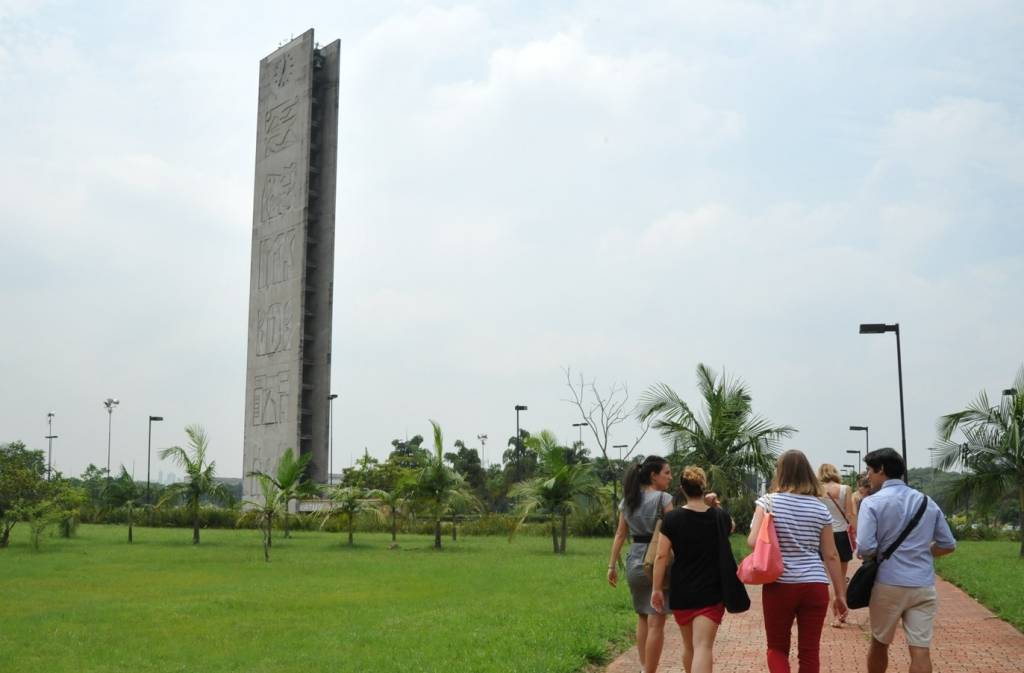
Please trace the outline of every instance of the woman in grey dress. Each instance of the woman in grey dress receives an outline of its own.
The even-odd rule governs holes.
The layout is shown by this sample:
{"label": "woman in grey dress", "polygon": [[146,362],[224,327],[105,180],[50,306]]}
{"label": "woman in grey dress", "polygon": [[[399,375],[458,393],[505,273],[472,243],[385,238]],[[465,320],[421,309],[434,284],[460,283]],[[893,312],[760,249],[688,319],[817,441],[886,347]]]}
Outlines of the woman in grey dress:
{"label": "woman in grey dress", "polygon": [[649,455],[644,461],[628,468],[624,483],[624,498],[619,504],[620,513],[608,567],[608,582],[614,588],[618,582],[617,565],[621,549],[628,535],[633,537],[626,559],[627,580],[632,596],[633,607],[638,616],[636,635],[638,654],[643,673],[655,673],[660,659],[663,644],[666,613],[660,613],[651,607],[652,583],[643,571],[643,560],[658,514],[659,502],[664,512],[672,510],[672,497],[667,493],[672,477],[670,465],[663,457]]}

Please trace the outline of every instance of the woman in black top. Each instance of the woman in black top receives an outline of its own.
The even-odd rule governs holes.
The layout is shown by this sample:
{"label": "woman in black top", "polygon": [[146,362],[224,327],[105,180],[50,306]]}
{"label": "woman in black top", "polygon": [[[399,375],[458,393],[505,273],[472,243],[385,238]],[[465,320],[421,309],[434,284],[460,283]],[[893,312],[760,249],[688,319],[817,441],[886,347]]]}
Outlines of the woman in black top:
{"label": "woman in black top", "polygon": [[[690,466],[684,470],[680,483],[680,493],[686,497],[686,504],[666,514],[663,521],[654,571],[654,587],[661,586],[670,551],[674,553],[670,583],[670,606],[683,638],[683,665],[687,673],[712,673],[714,639],[725,612],[723,590],[723,568],[731,567],[735,574],[735,561],[723,564],[719,556],[722,551],[720,535],[731,529],[731,522],[722,521],[729,516],[717,506],[717,499],[711,494],[705,499],[706,475],[702,468]],[[664,592],[654,590],[651,599],[652,606],[659,610],[664,607]]]}

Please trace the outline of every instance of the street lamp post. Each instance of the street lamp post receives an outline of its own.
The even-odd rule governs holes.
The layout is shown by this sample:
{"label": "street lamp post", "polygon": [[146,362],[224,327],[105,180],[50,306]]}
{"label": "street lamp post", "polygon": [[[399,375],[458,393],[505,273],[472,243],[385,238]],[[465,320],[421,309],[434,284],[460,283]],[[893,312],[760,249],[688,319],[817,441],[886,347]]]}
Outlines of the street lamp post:
{"label": "street lamp post", "polygon": [[890,324],[880,323],[862,323],[859,327],[859,334],[879,334],[889,332],[894,332],[896,336],[899,395],[900,405],[901,432],[902,454],[905,466],[904,481],[908,479],[907,472],[909,468],[907,453],[903,388],[900,331],[899,323]]}
{"label": "street lamp post", "polygon": [[108,447],[107,464],[106,468],[107,472],[107,478],[110,479],[111,475],[110,469],[111,449],[112,416],[113,409],[119,405],[119,400],[115,398],[107,398],[103,403],[108,412]]}
{"label": "street lamp post", "polygon": [[488,435],[484,433],[482,434],[478,434],[477,437],[481,444],[481,462],[485,470],[487,468],[486,459],[485,447]]}
{"label": "street lamp post", "polygon": [[571,427],[578,428],[579,432],[579,443],[581,449],[583,444],[582,439],[582,431],[583,427],[587,427],[589,423],[585,422],[580,422],[578,423],[573,423]]}
{"label": "street lamp post", "polygon": [[150,415],[148,425],[147,454],[147,474],[146,497],[147,504],[151,504],[150,491],[151,477],[150,479],[151,457],[151,447],[152,425],[154,421],[159,422],[165,419],[161,416],[156,416]]}
{"label": "street lamp post", "polygon": [[860,467],[862,463],[861,452],[860,450],[846,450],[846,454],[856,454],[858,458],[857,460],[857,464],[855,467],[859,474]]}
{"label": "street lamp post", "polygon": [[870,452],[869,443],[869,426],[850,425],[849,428],[850,431],[863,431],[865,434],[865,444],[864,455]]}
{"label": "street lamp post", "polygon": [[849,469],[851,474],[856,478],[857,474],[857,467],[853,465],[848,464],[844,464],[843,467]]}
{"label": "street lamp post", "polygon": [[[621,469],[622,457],[622,449],[630,446],[627,444],[612,445],[612,449],[618,449],[618,461],[616,467]],[[617,488],[618,480],[620,477],[616,469],[616,477],[613,481],[613,494],[615,503],[618,503]]]}
{"label": "street lamp post", "polygon": [[622,450],[623,448],[627,448],[630,446],[627,444],[620,444],[618,445],[613,445],[612,449],[613,448],[618,449],[618,459],[621,463],[622,457]]}
{"label": "street lamp post", "polygon": [[520,412],[528,410],[528,408],[526,405],[516,404],[514,408],[516,412],[516,433],[515,437],[516,443],[516,447],[519,448],[520,444]]}
{"label": "street lamp post", "polygon": [[59,437],[53,434],[52,429],[52,424],[55,414],[52,412],[48,412],[47,416],[48,428],[48,435],[45,437],[48,441],[47,481],[52,480],[52,440]]}
{"label": "street lamp post", "polygon": [[328,394],[329,408],[329,473],[328,477],[329,485],[333,485],[333,402],[338,396],[338,394]]}

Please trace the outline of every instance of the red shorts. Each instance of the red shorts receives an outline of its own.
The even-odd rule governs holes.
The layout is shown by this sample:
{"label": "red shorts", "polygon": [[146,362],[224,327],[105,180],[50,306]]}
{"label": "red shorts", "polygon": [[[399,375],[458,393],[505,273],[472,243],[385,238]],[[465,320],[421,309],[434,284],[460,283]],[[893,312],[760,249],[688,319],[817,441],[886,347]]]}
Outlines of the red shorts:
{"label": "red shorts", "polygon": [[673,610],[674,620],[681,626],[685,626],[693,622],[696,617],[702,616],[707,618],[719,625],[721,624],[725,613],[725,608],[723,602],[715,605],[698,608],[690,609]]}

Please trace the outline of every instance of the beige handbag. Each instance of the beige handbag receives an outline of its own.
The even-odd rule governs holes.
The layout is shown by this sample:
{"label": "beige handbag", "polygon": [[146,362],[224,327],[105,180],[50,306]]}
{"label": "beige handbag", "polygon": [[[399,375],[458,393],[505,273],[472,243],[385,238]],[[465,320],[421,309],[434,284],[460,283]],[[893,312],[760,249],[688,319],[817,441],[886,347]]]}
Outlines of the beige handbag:
{"label": "beige handbag", "polygon": [[[662,524],[664,514],[662,500],[662,494],[659,494],[659,500],[657,516],[651,538],[645,553],[643,560],[643,570],[646,576],[653,581],[654,571],[654,567]],[[670,582],[670,570],[674,559],[671,549],[666,560],[666,570],[663,581],[663,589],[668,589]]]}

